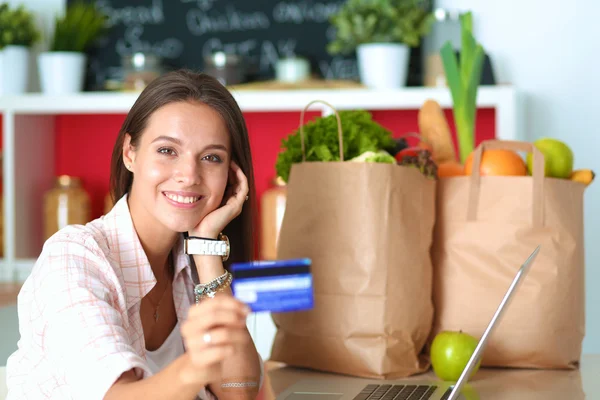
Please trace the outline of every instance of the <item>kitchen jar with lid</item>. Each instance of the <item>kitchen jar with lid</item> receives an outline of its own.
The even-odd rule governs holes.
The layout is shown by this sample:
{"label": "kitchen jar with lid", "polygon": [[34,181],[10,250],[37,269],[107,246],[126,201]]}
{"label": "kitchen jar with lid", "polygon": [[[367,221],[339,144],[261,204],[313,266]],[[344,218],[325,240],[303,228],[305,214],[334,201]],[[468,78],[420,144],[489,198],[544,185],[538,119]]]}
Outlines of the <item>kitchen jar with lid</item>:
{"label": "kitchen jar with lid", "polygon": [[212,54],[204,58],[204,72],[216,78],[221,84],[225,86],[243,83],[245,78],[245,74],[242,60],[240,56],[219,51]]}
{"label": "kitchen jar with lid", "polygon": [[455,51],[461,50],[461,39],[462,35],[460,19],[461,12],[456,10],[450,10],[439,8],[433,11],[434,18],[430,33],[423,38],[423,48],[424,86],[433,87],[439,86],[442,87],[446,86],[445,74],[441,57],[440,51],[444,44],[449,41]]}
{"label": "kitchen jar with lid", "polygon": [[123,90],[130,91],[141,91],[151,82],[160,76],[163,71],[161,58],[153,54],[137,52],[122,58],[123,74]]}
{"label": "kitchen jar with lid", "polygon": [[279,234],[286,206],[287,191],[285,182],[281,178],[277,178],[272,181],[271,187],[265,191],[261,197],[261,244],[260,257],[265,260],[275,260],[277,257],[277,247]]}
{"label": "kitchen jar with lid", "polygon": [[44,240],[46,240],[58,231],[68,225],[77,224],[85,224],[89,222],[91,214],[90,207],[90,198],[87,192],[83,189],[80,179],[76,177],[66,175],[62,175],[56,178],[55,187],[44,194],[44,212],[45,216],[44,225]]}

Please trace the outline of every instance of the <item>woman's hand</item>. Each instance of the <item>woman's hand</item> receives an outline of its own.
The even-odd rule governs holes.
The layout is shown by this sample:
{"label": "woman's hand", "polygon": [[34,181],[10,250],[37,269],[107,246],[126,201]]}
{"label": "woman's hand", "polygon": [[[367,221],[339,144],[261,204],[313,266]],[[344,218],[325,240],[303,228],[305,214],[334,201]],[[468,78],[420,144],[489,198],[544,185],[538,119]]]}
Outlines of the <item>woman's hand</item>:
{"label": "woman's hand", "polygon": [[235,176],[235,183],[224,193],[224,205],[218,208],[207,215],[200,222],[193,230],[188,233],[192,236],[196,236],[212,238],[216,238],[233,219],[240,215],[249,191],[247,178],[239,166],[232,160],[230,167]]}
{"label": "woman's hand", "polygon": [[181,332],[189,357],[190,362],[181,372],[181,379],[186,384],[200,384],[205,385],[221,382],[221,365],[225,359],[235,354],[237,350],[247,345],[250,338],[246,329],[246,318],[250,311],[246,305],[231,296],[218,296],[202,301],[198,304],[191,307],[187,319],[182,326]]}

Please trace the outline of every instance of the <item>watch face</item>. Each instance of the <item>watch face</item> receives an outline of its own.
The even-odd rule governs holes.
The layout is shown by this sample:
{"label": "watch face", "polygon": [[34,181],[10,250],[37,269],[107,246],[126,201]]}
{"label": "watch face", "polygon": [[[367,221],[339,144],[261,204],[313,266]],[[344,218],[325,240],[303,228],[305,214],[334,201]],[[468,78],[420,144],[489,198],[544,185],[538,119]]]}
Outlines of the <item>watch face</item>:
{"label": "watch face", "polygon": [[218,237],[219,240],[227,242],[226,243],[226,253],[223,257],[222,260],[225,261],[229,258],[230,252],[230,244],[229,240],[227,236],[221,233]]}

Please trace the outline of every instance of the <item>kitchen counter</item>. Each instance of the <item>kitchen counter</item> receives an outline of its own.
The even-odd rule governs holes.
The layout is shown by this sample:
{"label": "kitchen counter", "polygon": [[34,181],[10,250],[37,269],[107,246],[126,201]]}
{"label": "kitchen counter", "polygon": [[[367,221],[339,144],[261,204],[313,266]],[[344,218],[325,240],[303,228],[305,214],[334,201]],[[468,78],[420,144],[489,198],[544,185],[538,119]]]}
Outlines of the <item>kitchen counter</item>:
{"label": "kitchen counter", "polygon": [[[595,355],[583,355],[580,368],[576,370],[541,370],[521,369],[481,368],[469,383],[477,395],[474,399],[489,400],[493,399],[534,400],[559,400],[600,399],[600,354]],[[326,379],[333,376],[341,376],[303,369],[288,367],[280,363],[267,362],[266,367],[268,371],[261,400],[273,400],[295,382],[305,379]],[[431,370],[425,374],[408,377],[407,381],[419,379],[437,379]],[[342,377],[342,379],[358,379],[349,377]]]}

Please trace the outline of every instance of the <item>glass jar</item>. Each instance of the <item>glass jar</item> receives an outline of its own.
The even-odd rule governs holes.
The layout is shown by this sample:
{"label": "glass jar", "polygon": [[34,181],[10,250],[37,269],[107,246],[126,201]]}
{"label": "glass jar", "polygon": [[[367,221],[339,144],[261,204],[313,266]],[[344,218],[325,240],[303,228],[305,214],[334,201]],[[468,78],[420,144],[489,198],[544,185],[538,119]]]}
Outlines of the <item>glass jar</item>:
{"label": "glass jar", "polygon": [[214,77],[224,86],[233,85],[243,83],[245,74],[241,58],[238,56],[220,51],[212,54],[204,58],[204,71],[205,73]]}
{"label": "glass jar", "polygon": [[163,70],[161,65],[162,61],[158,56],[151,54],[138,52],[122,58],[123,74],[123,90],[130,91],[141,91],[152,81],[160,76]]}
{"label": "glass jar", "polygon": [[278,238],[286,206],[286,201],[287,191],[285,182],[280,178],[272,180],[272,186],[264,192],[261,198],[261,249],[260,253],[263,260],[275,260],[277,257],[277,248]]}
{"label": "glass jar", "polygon": [[440,53],[442,46],[449,40],[455,51],[460,51],[461,47],[461,31],[460,16],[461,12],[456,10],[448,10],[439,8],[433,11],[434,18],[430,33],[423,38],[423,46],[424,86],[435,87],[441,87],[446,86],[445,74]]}
{"label": "glass jar", "polygon": [[61,229],[68,225],[77,224],[85,224],[89,222],[91,214],[90,207],[90,198],[87,192],[82,188],[80,178],[65,175],[57,176],[54,188],[45,193],[44,198],[44,212],[45,216],[44,227],[44,240],[46,240]]}

